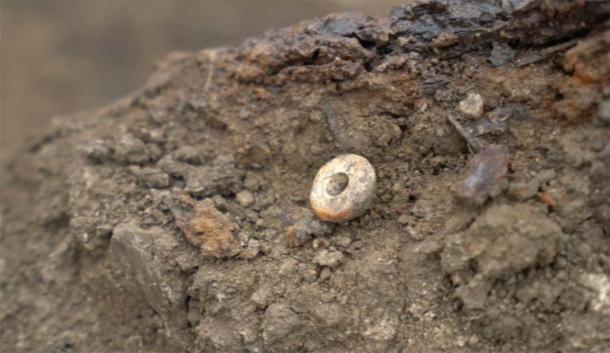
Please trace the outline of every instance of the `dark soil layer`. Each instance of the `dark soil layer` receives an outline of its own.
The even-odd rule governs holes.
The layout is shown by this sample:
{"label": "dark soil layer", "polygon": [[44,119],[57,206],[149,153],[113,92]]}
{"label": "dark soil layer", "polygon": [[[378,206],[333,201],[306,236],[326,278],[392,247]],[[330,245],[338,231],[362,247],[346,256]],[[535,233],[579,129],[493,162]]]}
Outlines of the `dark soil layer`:
{"label": "dark soil layer", "polygon": [[[610,32],[607,28],[610,4],[598,1],[454,1],[398,7],[387,18],[373,19],[351,14],[333,16],[266,33],[237,47],[168,55],[142,90],[100,111],[57,119],[51,131],[3,163],[0,305],[0,348],[15,352],[609,352],[610,340]],[[376,168],[378,184],[375,202],[366,214],[348,223],[335,225],[318,221],[308,208],[308,194],[317,169],[334,156],[349,152],[366,156]],[[484,102],[483,112],[473,108],[479,97]]]}

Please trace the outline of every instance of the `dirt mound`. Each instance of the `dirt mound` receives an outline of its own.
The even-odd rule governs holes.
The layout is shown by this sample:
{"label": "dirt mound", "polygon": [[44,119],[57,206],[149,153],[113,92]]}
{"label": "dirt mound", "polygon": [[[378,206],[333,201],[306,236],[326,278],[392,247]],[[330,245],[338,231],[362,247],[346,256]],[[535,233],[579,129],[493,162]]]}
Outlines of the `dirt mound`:
{"label": "dirt mound", "polygon": [[[398,7],[386,18],[374,19],[353,14],[335,15],[264,34],[237,47],[168,55],[142,90],[100,111],[58,119],[50,131],[4,163],[2,198],[0,345],[13,351],[246,352],[516,352],[604,352],[610,350],[610,31],[606,28],[610,7],[606,2],[484,1],[474,3],[455,0]],[[346,224],[320,222],[308,208],[308,193],[318,168],[341,152],[365,155],[377,170],[377,194],[370,211]]]}

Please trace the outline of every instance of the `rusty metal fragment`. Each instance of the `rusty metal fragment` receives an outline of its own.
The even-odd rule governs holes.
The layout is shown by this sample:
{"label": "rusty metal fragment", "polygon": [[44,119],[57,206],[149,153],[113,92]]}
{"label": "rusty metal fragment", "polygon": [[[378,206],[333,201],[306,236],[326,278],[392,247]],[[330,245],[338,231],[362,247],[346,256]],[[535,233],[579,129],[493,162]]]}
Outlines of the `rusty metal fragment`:
{"label": "rusty metal fragment", "polygon": [[491,144],[485,147],[472,158],[465,176],[453,189],[459,197],[479,205],[483,204],[488,198],[497,196],[507,185],[507,181],[505,177],[508,171],[509,154],[507,146]]}
{"label": "rusty metal fragment", "polygon": [[189,242],[200,249],[203,255],[219,258],[233,257],[238,254],[240,247],[239,243],[233,234],[237,231],[238,227],[230,218],[216,209],[212,200],[208,199],[201,201],[196,201],[185,195],[184,195],[170,208],[176,220],[176,224],[183,233]]}

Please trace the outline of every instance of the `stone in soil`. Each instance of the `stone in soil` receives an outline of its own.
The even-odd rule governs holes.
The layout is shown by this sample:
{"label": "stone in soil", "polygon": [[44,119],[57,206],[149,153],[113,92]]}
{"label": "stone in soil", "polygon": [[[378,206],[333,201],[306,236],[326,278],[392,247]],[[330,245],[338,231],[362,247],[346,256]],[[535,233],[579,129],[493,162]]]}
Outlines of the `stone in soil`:
{"label": "stone in soil", "polygon": [[482,96],[478,93],[469,93],[467,97],[459,103],[458,110],[467,116],[473,118],[479,118],[483,116],[484,112],[484,102]]}
{"label": "stone in soil", "polygon": [[307,208],[296,206],[288,206],[284,215],[285,235],[288,245],[295,246],[301,246],[310,241],[314,236],[317,237],[323,236],[329,234],[334,229],[334,225],[317,219],[311,210]]}
{"label": "stone in soil", "polygon": [[236,194],[236,199],[239,204],[243,207],[247,207],[251,206],[254,202],[254,198],[253,194],[249,191],[247,190],[243,190]]}
{"label": "stone in soil", "polygon": [[170,178],[168,174],[157,169],[151,168],[144,168],[138,172],[138,179],[143,186],[153,188],[167,188],[170,184]]}
{"label": "stone in soil", "polygon": [[119,140],[115,146],[115,154],[117,159],[122,162],[129,164],[143,164],[151,161],[152,157],[148,148],[144,142],[130,134],[124,134]]}
{"label": "stone in soil", "polygon": [[335,267],[341,264],[344,259],[344,255],[339,251],[330,251],[325,249],[322,250],[314,257],[313,262],[321,266],[331,267]]}

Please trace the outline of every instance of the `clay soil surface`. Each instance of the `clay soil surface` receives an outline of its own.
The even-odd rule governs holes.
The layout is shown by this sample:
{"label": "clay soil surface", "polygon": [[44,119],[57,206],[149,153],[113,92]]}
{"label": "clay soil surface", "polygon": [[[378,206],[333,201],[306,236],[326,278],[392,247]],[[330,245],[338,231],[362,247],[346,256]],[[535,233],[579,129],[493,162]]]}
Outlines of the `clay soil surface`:
{"label": "clay soil surface", "polygon": [[[0,351],[12,352],[351,352],[432,353],[441,352],[610,352],[610,32],[607,27],[610,5],[604,2],[490,1],[471,2],[454,0],[396,7],[387,17],[373,18],[352,14],[334,15],[271,31],[234,47],[168,54],[141,89],[100,110],[55,119],[52,129],[2,162],[2,226],[0,238]],[[316,171],[330,159],[345,152],[364,155],[377,170],[377,188],[373,205],[364,215],[344,224],[320,222],[309,209],[308,196]]]}

